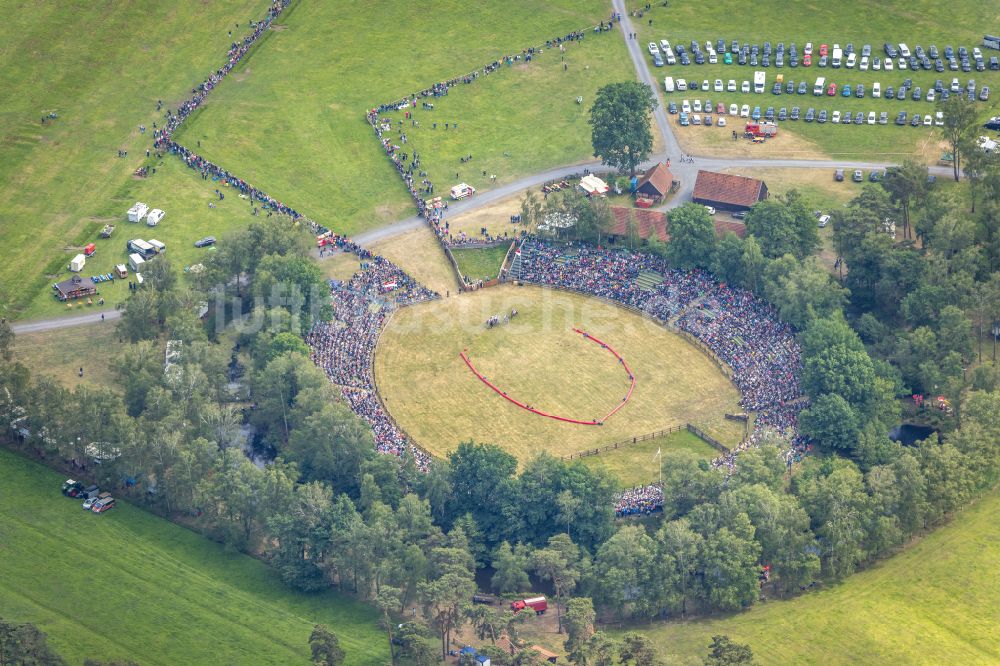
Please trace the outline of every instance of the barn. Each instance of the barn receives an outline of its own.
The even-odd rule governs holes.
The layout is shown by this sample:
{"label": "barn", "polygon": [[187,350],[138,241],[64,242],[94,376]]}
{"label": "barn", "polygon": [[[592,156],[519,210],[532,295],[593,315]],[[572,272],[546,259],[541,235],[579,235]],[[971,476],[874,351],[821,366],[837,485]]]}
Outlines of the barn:
{"label": "barn", "polygon": [[673,176],[669,169],[661,161],[646,171],[644,175],[637,181],[636,188],[636,197],[651,199],[654,201],[660,201],[670,192],[673,181]]}
{"label": "barn", "polygon": [[699,170],[692,197],[695,202],[721,210],[732,211],[744,211],[768,197],[768,190],[766,184],[761,180],[744,176]]}
{"label": "barn", "polygon": [[647,240],[654,237],[661,242],[666,242],[668,238],[667,229],[667,214],[658,211],[620,207],[611,207],[611,212],[613,216],[613,222],[608,235],[621,239],[628,239],[630,214],[634,216],[636,236],[640,239]]}

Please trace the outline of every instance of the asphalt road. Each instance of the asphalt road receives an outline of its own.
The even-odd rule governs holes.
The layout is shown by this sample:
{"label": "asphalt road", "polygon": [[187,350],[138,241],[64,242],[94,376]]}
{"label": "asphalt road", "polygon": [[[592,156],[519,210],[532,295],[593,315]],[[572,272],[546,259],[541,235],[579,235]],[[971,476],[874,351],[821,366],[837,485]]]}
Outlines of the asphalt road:
{"label": "asphalt road", "polygon": [[101,322],[104,314],[104,321],[113,321],[121,318],[121,312],[113,308],[91,312],[84,314],[18,323],[14,323],[11,327],[15,335],[20,334],[40,332]]}

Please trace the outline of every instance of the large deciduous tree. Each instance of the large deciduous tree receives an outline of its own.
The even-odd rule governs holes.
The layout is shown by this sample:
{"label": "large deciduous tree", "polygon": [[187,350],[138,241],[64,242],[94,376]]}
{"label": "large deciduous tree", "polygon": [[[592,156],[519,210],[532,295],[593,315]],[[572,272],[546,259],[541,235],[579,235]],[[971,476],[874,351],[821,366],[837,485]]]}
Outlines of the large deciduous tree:
{"label": "large deciduous tree", "polygon": [[617,168],[620,172],[634,175],[638,165],[644,162],[652,148],[651,115],[656,106],[657,102],[652,90],[646,85],[636,81],[607,84],[598,90],[594,104],[591,108],[589,121],[592,128],[592,141],[595,157],[600,157],[604,164]]}
{"label": "large deciduous tree", "polygon": [[800,261],[811,255],[819,245],[818,226],[816,219],[807,208],[798,192],[792,189],[786,195],[769,199],[756,203],[747,214],[746,223],[748,232],[759,240],[763,252],[767,257],[774,258],[790,254]]}
{"label": "large deciduous tree", "polygon": [[705,207],[694,203],[689,203],[672,210],[669,216],[669,233],[670,237],[667,247],[667,257],[676,268],[687,269],[698,267],[711,268],[716,241],[714,223]]}
{"label": "large deciduous tree", "polygon": [[970,145],[976,129],[976,119],[977,113],[974,102],[968,101],[963,94],[952,95],[949,99],[939,102],[938,109],[943,112],[943,122],[942,133],[945,140],[951,148],[953,159],[953,170],[954,180],[958,182],[960,175],[962,154]]}

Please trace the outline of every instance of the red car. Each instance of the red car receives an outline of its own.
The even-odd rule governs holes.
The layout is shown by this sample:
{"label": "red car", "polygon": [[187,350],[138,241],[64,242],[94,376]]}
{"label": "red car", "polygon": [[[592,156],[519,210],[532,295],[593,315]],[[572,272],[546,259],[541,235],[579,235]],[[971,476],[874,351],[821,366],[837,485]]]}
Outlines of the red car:
{"label": "red car", "polygon": [[807,67],[811,66],[812,62],[812,58],[810,54],[803,55],[803,59],[802,63],[804,67]]}
{"label": "red car", "polygon": [[827,95],[830,96],[835,96],[837,91],[837,87],[835,83],[830,83],[827,90]]}
{"label": "red car", "polygon": [[827,44],[821,44],[819,48],[819,54],[822,58],[823,57],[828,55],[828,48]]}

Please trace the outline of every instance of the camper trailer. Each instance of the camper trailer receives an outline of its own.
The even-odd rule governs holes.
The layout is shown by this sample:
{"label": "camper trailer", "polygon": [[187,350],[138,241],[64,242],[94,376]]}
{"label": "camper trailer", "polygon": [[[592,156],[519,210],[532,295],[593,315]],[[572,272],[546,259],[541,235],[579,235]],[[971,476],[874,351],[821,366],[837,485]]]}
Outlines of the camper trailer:
{"label": "camper trailer", "polygon": [[157,226],[162,219],[165,215],[164,211],[157,209],[153,209],[147,214],[146,221],[147,225],[151,227]]}
{"label": "camper trailer", "polygon": [[140,270],[144,265],[145,261],[141,255],[137,253],[129,254],[129,266],[134,272]]}
{"label": "camper trailer", "polygon": [[126,249],[128,253],[136,253],[145,259],[155,255],[157,252],[153,245],[141,239],[132,239],[127,242]]}
{"label": "camper trailer", "polygon": [[150,208],[144,203],[140,202],[136,202],[128,211],[127,218],[129,222],[137,223],[141,221],[146,215]]}
{"label": "camper trailer", "polygon": [[764,93],[765,84],[766,80],[766,73],[763,71],[756,71],[754,74],[754,92],[758,94]]}
{"label": "camper trailer", "polygon": [[162,242],[155,239],[149,239],[147,242],[154,250],[156,254],[161,254],[166,252],[166,245]]}
{"label": "camper trailer", "polygon": [[81,272],[86,264],[86,257],[82,254],[78,254],[70,261],[69,266],[69,270],[73,272]]}

